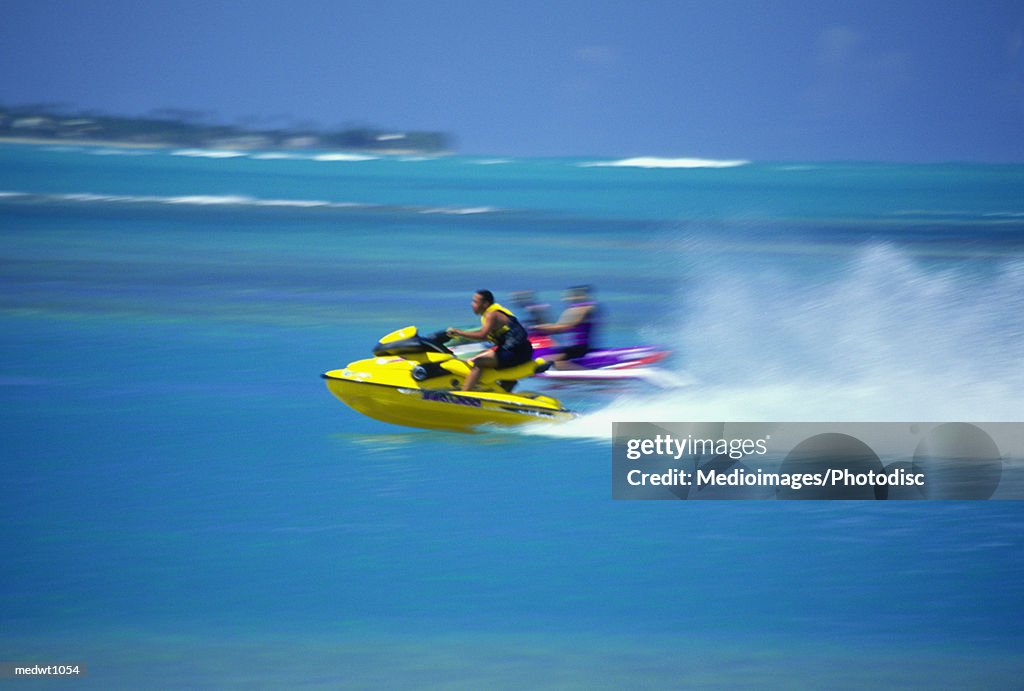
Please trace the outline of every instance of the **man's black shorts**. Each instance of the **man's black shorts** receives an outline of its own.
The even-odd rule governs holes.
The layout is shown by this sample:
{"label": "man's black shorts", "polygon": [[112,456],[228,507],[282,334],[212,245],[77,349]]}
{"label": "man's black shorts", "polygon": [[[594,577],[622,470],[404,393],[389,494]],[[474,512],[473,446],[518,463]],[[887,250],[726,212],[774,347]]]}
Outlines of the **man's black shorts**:
{"label": "man's black shorts", "polygon": [[497,360],[497,369],[503,369],[513,367],[527,362],[531,360],[533,356],[533,352],[532,347],[528,340],[510,348],[504,347],[499,347],[495,349],[495,356]]}
{"label": "man's black shorts", "polygon": [[573,360],[583,357],[589,352],[589,348],[583,345],[575,345],[563,348],[561,352],[565,357],[566,359]]}

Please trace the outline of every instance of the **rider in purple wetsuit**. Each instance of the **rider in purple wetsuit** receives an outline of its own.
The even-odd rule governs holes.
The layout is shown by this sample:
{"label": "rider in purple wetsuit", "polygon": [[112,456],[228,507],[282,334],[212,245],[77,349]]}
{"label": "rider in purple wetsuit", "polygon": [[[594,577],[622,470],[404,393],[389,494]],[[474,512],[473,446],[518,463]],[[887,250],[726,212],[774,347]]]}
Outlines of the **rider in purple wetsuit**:
{"label": "rider in purple wetsuit", "polygon": [[578,367],[572,361],[582,357],[594,348],[596,327],[599,315],[597,303],[592,299],[590,285],[571,286],[564,294],[562,298],[570,304],[560,317],[558,322],[553,324],[542,324],[531,327],[531,331],[547,334],[565,334],[567,343],[557,354],[545,355],[545,359],[553,361],[557,369],[572,369]]}

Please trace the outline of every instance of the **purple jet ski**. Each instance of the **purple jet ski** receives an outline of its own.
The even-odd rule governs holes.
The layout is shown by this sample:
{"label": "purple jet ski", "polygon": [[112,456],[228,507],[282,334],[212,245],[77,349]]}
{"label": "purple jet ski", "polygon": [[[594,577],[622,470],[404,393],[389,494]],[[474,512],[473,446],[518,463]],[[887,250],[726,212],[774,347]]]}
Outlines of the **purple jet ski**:
{"label": "purple jet ski", "polygon": [[[568,369],[552,368],[536,376],[549,379],[602,381],[622,379],[641,379],[661,384],[675,386],[682,385],[682,381],[659,368],[651,368],[652,365],[665,359],[669,355],[670,351],[651,346],[635,346],[631,347],[605,348],[591,351],[582,357],[571,360],[575,367]],[[531,334],[530,339],[534,349],[534,355],[541,358],[560,351],[557,344],[547,335]]]}

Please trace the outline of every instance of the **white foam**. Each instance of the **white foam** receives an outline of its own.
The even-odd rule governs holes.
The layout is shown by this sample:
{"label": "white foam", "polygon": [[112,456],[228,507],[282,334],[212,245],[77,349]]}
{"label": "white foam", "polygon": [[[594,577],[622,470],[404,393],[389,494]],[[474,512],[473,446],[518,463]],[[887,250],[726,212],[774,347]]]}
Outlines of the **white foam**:
{"label": "white foam", "polygon": [[257,160],[308,160],[311,156],[292,153],[280,152],[266,152],[251,155],[250,158]]}
{"label": "white foam", "polygon": [[[679,390],[646,392],[613,399],[565,424],[533,427],[527,433],[586,439],[609,439],[613,421],[1017,421],[1024,408],[1024,261],[1006,261],[984,272],[933,268],[891,245],[863,247],[844,260],[835,259],[831,272],[815,279],[780,269],[756,270],[729,260],[699,259],[712,265],[688,282],[674,326],[661,331],[669,339],[677,329],[677,365],[695,374],[695,385]],[[566,406],[573,409],[572,389],[561,388],[557,394]]]}
{"label": "white foam", "polygon": [[359,154],[341,153],[329,153],[325,154],[312,155],[311,160],[326,162],[355,162],[376,160],[378,157]]}
{"label": "white foam", "polygon": [[172,155],[176,156],[191,157],[220,159],[244,157],[249,155],[243,152],[231,150],[205,149],[183,149],[172,152]]}
{"label": "white foam", "polygon": [[55,195],[55,198],[65,201],[82,202],[121,202],[144,201],[150,201],[150,199],[127,195],[108,195],[89,193],[70,193],[66,194]]}
{"label": "white foam", "polygon": [[1002,212],[992,212],[983,214],[984,217],[1000,218],[1015,219],[1024,218],[1024,212],[1010,211],[1004,211]]}
{"label": "white foam", "polygon": [[112,148],[107,147],[103,148],[88,149],[86,153],[99,156],[142,156],[151,155],[154,153],[152,149],[129,148]]}
{"label": "white foam", "polygon": [[351,206],[347,204],[336,205],[330,202],[322,200],[299,200],[273,199],[261,200],[254,200],[253,204],[258,206],[279,207],[312,208],[320,207],[343,206]]}
{"label": "white foam", "polygon": [[[243,195],[187,195],[167,196],[145,195],[115,195],[84,192],[83,193],[41,194],[13,191],[0,191],[0,200],[22,198],[58,202],[122,204],[152,204],[210,206],[243,206],[258,207],[347,209],[358,208],[371,208],[375,205],[356,202],[309,199],[264,199]],[[450,213],[468,213],[483,212],[483,209],[450,209]]]}
{"label": "white foam", "polygon": [[218,205],[240,205],[253,204],[256,200],[250,197],[238,195],[188,195],[184,196],[166,197],[159,200],[171,204]]}
{"label": "white foam", "polygon": [[465,215],[493,213],[499,210],[497,208],[486,206],[478,207],[434,207],[421,209],[421,213],[428,214]]}
{"label": "white foam", "polygon": [[732,160],[725,160],[694,158],[635,157],[611,161],[602,161],[583,163],[579,164],[580,167],[620,167],[689,169],[704,168],[729,168],[747,165],[751,161],[738,159]]}

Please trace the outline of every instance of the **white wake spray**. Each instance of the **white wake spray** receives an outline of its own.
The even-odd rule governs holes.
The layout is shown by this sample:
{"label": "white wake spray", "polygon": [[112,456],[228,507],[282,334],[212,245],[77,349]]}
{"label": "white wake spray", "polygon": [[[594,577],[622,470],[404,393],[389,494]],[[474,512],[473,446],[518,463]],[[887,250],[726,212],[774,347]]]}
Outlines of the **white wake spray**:
{"label": "white wake spray", "polygon": [[[572,438],[609,439],[614,421],[1016,421],[1024,411],[1024,262],[1010,261],[960,269],[936,269],[889,245],[868,246],[811,279],[781,270],[753,271],[719,261],[679,299],[684,308],[678,320],[679,366],[696,380],[691,387],[622,395],[564,425],[534,427],[527,433]],[[569,388],[558,392],[572,408]]]}

